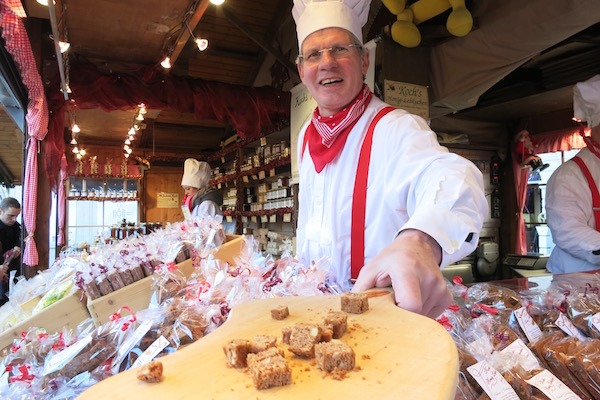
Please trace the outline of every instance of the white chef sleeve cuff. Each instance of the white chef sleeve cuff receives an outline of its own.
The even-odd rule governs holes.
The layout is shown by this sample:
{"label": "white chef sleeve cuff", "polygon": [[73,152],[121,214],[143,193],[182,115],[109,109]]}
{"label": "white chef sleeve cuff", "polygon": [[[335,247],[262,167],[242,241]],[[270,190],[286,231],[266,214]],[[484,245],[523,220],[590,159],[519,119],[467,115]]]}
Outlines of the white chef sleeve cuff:
{"label": "white chef sleeve cuff", "polygon": [[475,250],[479,239],[479,232],[480,228],[466,215],[456,212],[452,212],[445,208],[432,206],[422,210],[417,210],[406,223],[398,232],[398,234],[406,229],[416,229],[428,234],[437,241],[441,248],[443,253],[441,267],[459,261]]}

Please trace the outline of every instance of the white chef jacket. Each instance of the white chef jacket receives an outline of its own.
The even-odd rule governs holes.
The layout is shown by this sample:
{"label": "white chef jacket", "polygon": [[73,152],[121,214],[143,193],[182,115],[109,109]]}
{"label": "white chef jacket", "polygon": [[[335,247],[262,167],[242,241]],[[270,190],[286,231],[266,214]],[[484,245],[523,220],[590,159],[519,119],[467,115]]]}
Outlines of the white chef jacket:
{"label": "white chef jacket", "polygon": [[212,200],[205,200],[198,205],[192,210],[191,217],[207,216],[214,217],[217,215],[221,215],[220,207]]}
{"label": "white chef jacket", "polygon": [[[549,179],[546,190],[546,204],[547,220],[555,245],[547,264],[547,268],[553,273],[565,273],[586,271],[600,269],[600,256],[595,255],[591,252],[600,249],[600,233],[596,229],[594,215],[592,207],[592,197],[588,182],[578,165],[574,161],[569,160],[558,168]],[[600,187],[600,161],[589,149],[585,148],[577,153],[589,170],[597,186]]]}
{"label": "white chef jacket", "polygon": [[[365,223],[365,264],[395,239],[400,230],[414,228],[429,234],[440,244],[443,252],[442,266],[458,261],[472,252],[478,243],[479,233],[488,210],[481,173],[474,164],[439,145],[436,135],[421,118],[398,108],[383,117],[375,128],[369,169]],[[308,122],[301,131],[298,139],[299,183],[299,209],[297,235],[297,257],[306,265],[325,257],[331,259],[330,279],[345,289],[349,289],[352,198],[360,149],[371,120],[386,104],[374,96],[367,108],[348,136],[344,148],[320,173],[316,173],[308,145],[303,150],[304,136]]]}

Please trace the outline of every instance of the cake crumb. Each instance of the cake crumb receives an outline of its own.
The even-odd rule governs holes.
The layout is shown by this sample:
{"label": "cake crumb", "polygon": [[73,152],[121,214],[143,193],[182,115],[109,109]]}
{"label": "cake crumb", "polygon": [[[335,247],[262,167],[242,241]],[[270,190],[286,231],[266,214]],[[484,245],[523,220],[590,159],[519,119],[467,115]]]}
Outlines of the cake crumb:
{"label": "cake crumb", "polygon": [[289,315],[289,310],[287,306],[286,306],[281,305],[271,310],[271,315],[273,319],[278,320],[282,320],[286,319]]}
{"label": "cake crumb", "polygon": [[156,383],[162,381],[163,370],[163,366],[161,361],[154,360],[147,364],[143,365],[137,373],[137,379],[145,382],[152,383]]}

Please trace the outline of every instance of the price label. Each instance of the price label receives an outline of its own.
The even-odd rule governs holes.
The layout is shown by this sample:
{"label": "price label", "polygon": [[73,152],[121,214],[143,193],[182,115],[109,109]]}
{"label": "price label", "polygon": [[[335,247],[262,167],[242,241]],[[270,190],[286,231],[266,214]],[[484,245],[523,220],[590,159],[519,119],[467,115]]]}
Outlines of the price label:
{"label": "price label", "polygon": [[277,215],[275,214],[273,215],[271,215],[269,219],[269,222],[274,223],[278,222],[277,221]]}
{"label": "price label", "polygon": [[252,216],[251,218],[251,222],[256,223],[258,222],[258,220],[256,216]]}
{"label": "price label", "polygon": [[255,174],[253,174],[252,177],[253,180],[257,180],[258,178],[259,177]]}
{"label": "price label", "polygon": [[591,318],[591,322],[594,327],[600,331],[600,312],[598,313],[597,313]]}
{"label": "price label", "polygon": [[243,179],[242,177],[244,183],[249,183],[249,179],[247,175],[245,175],[244,177],[243,175]]}
{"label": "price label", "polygon": [[523,307],[515,311],[514,314],[520,326],[525,333],[528,339],[531,343],[535,343],[542,335],[541,329],[539,327],[527,311],[526,307]]}
{"label": "price label", "polygon": [[577,395],[567,386],[549,371],[544,369],[543,371],[534,376],[526,382],[540,389],[546,396],[552,400],[580,400],[581,398]]}
{"label": "price label", "polygon": [[223,163],[224,165],[225,161],[225,157],[221,157],[221,163]]}
{"label": "price label", "polygon": [[291,214],[289,213],[287,213],[283,215],[283,222],[287,222],[287,223],[291,222]]}
{"label": "price label", "polygon": [[466,368],[467,370],[480,385],[491,399],[514,400],[519,400],[519,397],[514,390],[501,374],[486,361],[485,360]]}
{"label": "price label", "polygon": [[271,169],[269,172],[269,176],[272,177],[276,176],[275,175],[275,169]]}
{"label": "price label", "polygon": [[259,171],[259,172],[258,176],[260,180],[265,179],[265,171]]}
{"label": "price label", "polygon": [[221,189],[222,188],[222,184],[220,182],[217,186],[218,189]]}
{"label": "price label", "polygon": [[266,136],[265,138],[264,136],[260,138],[260,146],[266,146],[267,144]]}
{"label": "price label", "polygon": [[226,217],[226,221],[229,222],[233,222],[233,220],[232,216],[227,215],[229,216]]}
{"label": "price label", "polygon": [[575,326],[563,313],[559,313],[559,316],[555,322],[556,326],[557,326],[564,332],[569,336],[576,337],[581,340],[585,340],[585,336]]}
{"label": "price label", "polygon": [[268,216],[264,215],[262,216],[261,217],[261,223],[267,223],[268,221]]}

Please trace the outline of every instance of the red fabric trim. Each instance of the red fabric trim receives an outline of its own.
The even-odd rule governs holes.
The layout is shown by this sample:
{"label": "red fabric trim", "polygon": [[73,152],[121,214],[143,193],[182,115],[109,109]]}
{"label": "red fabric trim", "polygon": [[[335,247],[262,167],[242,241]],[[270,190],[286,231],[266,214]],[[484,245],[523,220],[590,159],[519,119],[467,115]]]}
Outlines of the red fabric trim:
{"label": "red fabric trim", "polygon": [[145,67],[132,74],[123,73],[102,74],[93,64],[81,63],[72,63],[70,67],[70,86],[73,93],[72,97],[74,101],[66,103],[59,89],[59,83],[55,82],[47,94],[51,111],[49,139],[52,143],[47,154],[46,165],[49,180],[55,187],[60,169],[60,160],[64,151],[64,114],[69,108],[86,109],[100,108],[105,111],[124,110],[132,110],[140,103],[145,103],[148,108],[170,110],[185,113],[193,113],[199,119],[214,119],[231,125],[241,138],[259,138],[263,133],[273,131],[289,123],[291,93],[278,90],[268,86],[253,88],[206,81],[165,74],[156,67]]}
{"label": "red fabric trim", "polygon": [[560,151],[566,151],[576,149],[581,149],[586,147],[580,132],[580,128],[571,128],[569,129],[538,134],[534,135],[537,146],[536,150],[538,154]]}
{"label": "red fabric trim", "polygon": [[597,186],[589,170],[583,160],[578,156],[572,158],[576,163],[579,167],[586,178],[592,195],[592,205],[594,214],[596,230],[600,232],[600,194],[598,190]]}
{"label": "red fabric trim", "polygon": [[355,280],[364,264],[365,230],[367,188],[373,136],[375,127],[381,118],[395,109],[391,106],[387,106],[379,111],[371,122],[361,148],[358,163],[356,177],[353,194],[352,207],[351,236],[351,278]]}

